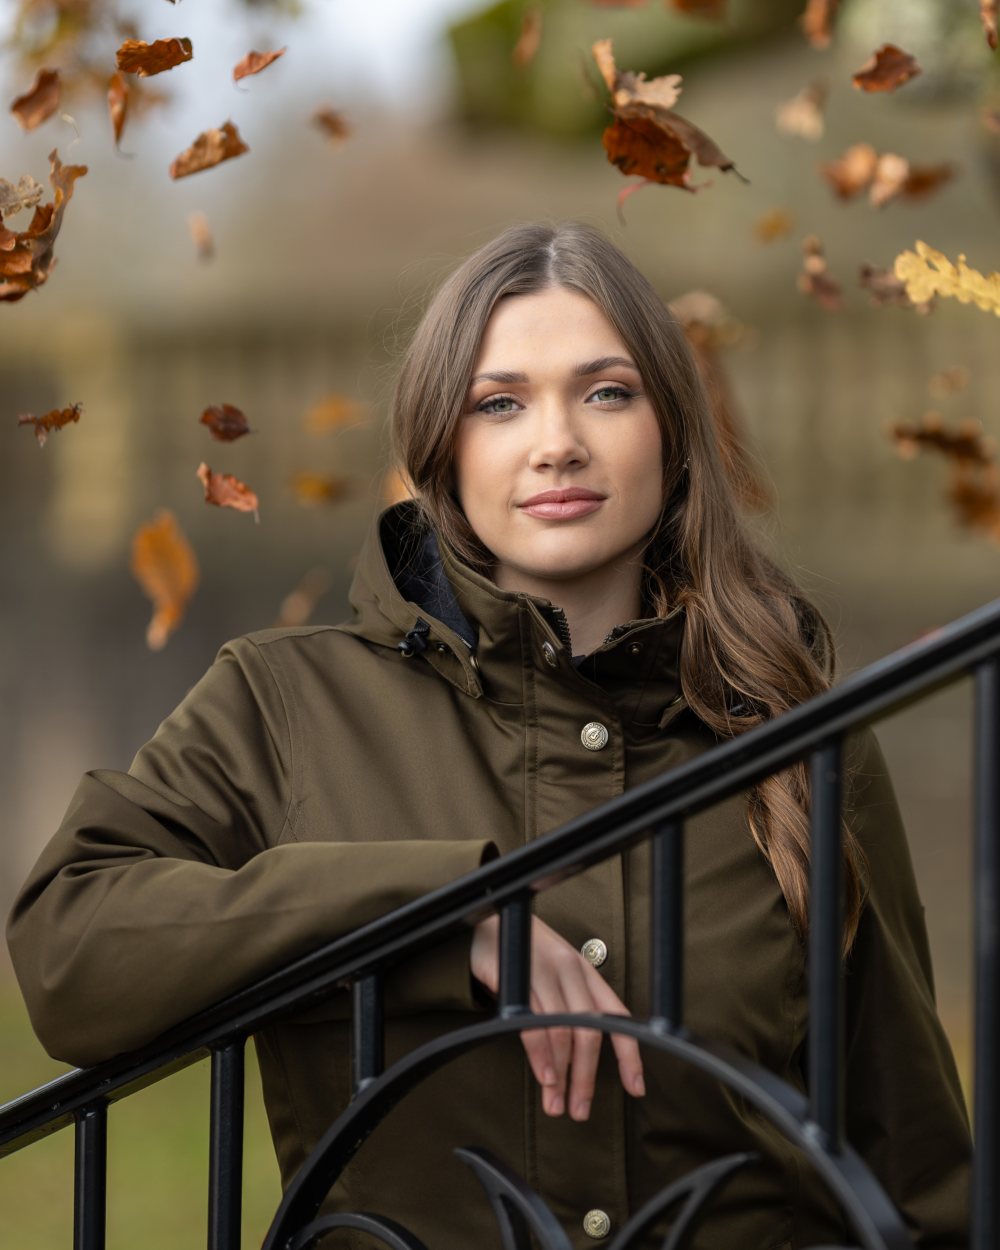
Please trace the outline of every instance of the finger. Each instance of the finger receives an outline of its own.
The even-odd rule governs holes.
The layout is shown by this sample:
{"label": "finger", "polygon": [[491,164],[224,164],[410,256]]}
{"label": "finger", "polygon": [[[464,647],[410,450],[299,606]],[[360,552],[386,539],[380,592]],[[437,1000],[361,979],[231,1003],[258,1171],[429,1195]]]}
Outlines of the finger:
{"label": "finger", "polygon": [[563,1096],[559,1090],[556,1064],[547,1030],[538,1029],[523,1031],[520,1036],[532,1072],[542,1089],[543,1107],[548,1114],[561,1114],[563,1109]]}
{"label": "finger", "polygon": [[[572,1050],[572,1030],[566,1026],[557,1026],[544,1031],[550,1050],[555,1080],[543,1092],[543,1108],[549,1115],[561,1115],[565,1109],[568,1076]],[[543,976],[538,979],[538,988],[532,992],[532,1008],[539,1014],[563,1014],[567,1009],[557,982],[549,976]]]}
{"label": "finger", "polygon": [[[621,1080],[626,1091],[637,1097],[645,1093],[643,1067],[639,1045],[636,1039],[627,1035],[615,1033],[610,1036],[616,1056]],[[598,1012],[629,1016],[632,1015],[605,980],[595,971],[596,983],[592,983],[591,988]]]}
{"label": "finger", "polygon": [[[583,1121],[589,1117],[603,1037],[597,1029],[573,1029],[573,1045],[570,1083],[567,1098],[569,1113],[574,1120]],[[575,1013],[594,1013],[599,1008],[584,972],[583,960],[568,971],[564,981],[564,990],[569,1011]]]}

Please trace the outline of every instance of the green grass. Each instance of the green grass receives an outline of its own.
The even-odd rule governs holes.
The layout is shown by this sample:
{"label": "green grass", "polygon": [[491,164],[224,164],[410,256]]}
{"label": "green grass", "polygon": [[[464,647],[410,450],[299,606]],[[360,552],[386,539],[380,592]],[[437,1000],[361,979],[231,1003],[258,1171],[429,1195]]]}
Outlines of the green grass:
{"label": "green grass", "polygon": [[[108,1250],[188,1250],[205,1244],[207,1215],[209,1067],[206,1060],[112,1106],[109,1113]],[[71,1250],[74,1134],[69,1127],[0,1161],[0,1207],[4,1246],[24,1250]],[[247,1250],[259,1248],[282,1193],[262,1102],[253,1044],[247,1046],[243,1246]],[[69,1070],[47,1056],[33,1035],[17,986],[0,976],[0,1033],[3,1061],[0,1067],[0,1104]]]}

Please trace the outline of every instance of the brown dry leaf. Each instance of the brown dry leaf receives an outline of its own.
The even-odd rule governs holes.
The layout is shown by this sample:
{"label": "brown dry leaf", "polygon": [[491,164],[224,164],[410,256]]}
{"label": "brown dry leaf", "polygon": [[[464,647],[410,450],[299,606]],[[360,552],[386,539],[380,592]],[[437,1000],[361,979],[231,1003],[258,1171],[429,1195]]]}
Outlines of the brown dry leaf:
{"label": "brown dry leaf", "polygon": [[239,408],[227,403],[208,407],[202,414],[199,420],[208,427],[214,438],[220,441],[231,442],[251,432],[246,416]]}
{"label": "brown dry leaf", "polygon": [[279,628],[305,625],[315,611],[318,601],[332,588],[333,580],[327,565],[318,565],[308,570],[303,576],[299,583],[282,601],[277,619],[273,627]]}
{"label": "brown dry leaf", "polygon": [[257,495],[244,483],[233,475],[213,472],[206,463],[202,462],[197,469],[197,475],[205,487],[205,501],[214,505],[247,512],[253,512],[255,521],[259,523],[259,503]]}
{"label": "brown dry leaf", "polygon": [[998,0],[980,0],[980,16],[988,46],[993,51],[997,50],[998,42]]}
{"label": "brown dry leaf", "polygon": [[991,541],[1000,542],[1000,468],[994,464],[984,467],[971,467],[954,464],[947,496],[959,523],[967,528],[982,531]]}
{"label": "brown dry leaf", "polygon": [[925,315],[933,310],[936,297],[918,302],[911,300],[904,283],[889,270],[873,266],[866,262],[861,265],[859,272],[859,286],[871,292],[872,302],[875,306],[894,306],[912,309],[918,313]]}
{"label": "brown dry leaf", "polygon": [[214,241],[207,217],[203,212],[195,211],[188,215],[188,224],[191,235],[196,245],[199,259],[210,260],[214,255]]}
{"label": "brown dry leaf", "polygon": [[384,477],[380,489],[380,497],[386,505],[391,505],[417,496],[409,479],[397,466],[389,470]]}
{"label": "brown dry leaf", "polygon": [[832,38],[832,28],[838,6],[838,0],[807,0],[806,8],[799,20],[802,29],[808,41],[814,48],[821,49],[828,47]]}
{"label": "brown dry leaf", "polygon": [[742,179],[734,164],[707,135],[671,109],[680,94],[681,75],[671,74],[646,81],[645,74],[616,70],[611,39],[594,42],[591,51],[611,95],[614,120],[603,132],[602,141],[610,162],[627,175],[636,174],[651,182],[675,186],[693,192],[712,184],[691,185],[688,164],[693,155],[702,166],[714,166],[724,171],[731,170]]}
{"label": "brown dry leaf", "polygon": [[949,181],[956,174],[956,166],[948,161],[932,166],[910,166],[909,172],[901,193],[907,198],[914,199],[919,198],[935,190],[945,182]]}
{"label": "brown dry leaf", "polygon": [[339,143],[347,138],[351,132],[351,128],[342,114],[329,106],[319,106],[312,115],[311,119],[312,123],[318,126],[331,141]]}
{"label": "brown dry leaf", "polygon": [[727,0],[667,0],[667,6],[678,12],[721,20],[725,17]]}
{"label": "brown dry leaf", "polygon": [[26,93],[18,97],[11,103],[10,110],[17,119],[23,130],[32,131],[49,118],[57,111],[60,100],[60,75],[58,70],[39,68],[34,83]]}
{"label": "brown dry leaf", "polygon": [[191,39],[186,38],[168,38],[149,43],[136,39],[126,39],[118,49],[116,55],[116,67],[121,71],[147,77],[169,70],[193,58]]}
{"label": "brown dry leaf", "polygon": [[129,87],[126,79],[120,71],[116,71],[109,79],[107,93],[107,103],[113,130],[116,148],[119,145],[127,117],[129,97]]}
{"label": "brown dry leaf", "polygon": [[36,205],[32,220],[24,232],[6,230],[0,215],[0,301],[14,302],[20,300],[27,292],[40,286],[47,280],[56,262],[53,253],[54,243],[61,227],[64,210],[72,195],[75,180],[88,172],[84,165],[62,165],[55,149],[50,154],[50,181],[54,189],[54,202]]}
{"label": "brown dry leaf", "polygon": [[937,398],[942,398],[966,389],[970,379],[969,370],[960,364],[949,369],[938,371],[932,374],[928,382],[928,390]]}
{"label": "brown dry leaf", "polygon": [[797,286],[800,292],[810,296],[823,308],[828,311],[840,311],[844,304],[840,284],[829,275],[822,245],[817,236],[809,234],[803,242],[803,267],[797,277]]}
{"label": "brown dry leaf", "polygon": [[42,185],[29,175],[21,175],[16,186],[0,177],[0,216],[12,217],[23,209],[35,207],[39,202],[44,192]]}
{"label": "brown dry leaf", "polygon": [[153,601],[154,615],[147,629],[146,639],[149,649],[162,650],[170,633],[179,626],[199,580],[199,569],[195,555],[180,529],[174,514],[170,510],[160,509],[153,521],[141,526],[133,537],[130,568],[146,595]]}
{"label": "brown dry leaf", "polygon": [[811,141],[815,141],[822,137],[824,130],[824,110],[829,88],[825,81],[819,80],[809,84],[775,110],[776,127],[780,132],[799,136]]}
{"label": "brown dry leaf", "polygon": [[756,219],[753,229],[755,238],[760,242],[769,243],[789,235],[794,227],[794,219],[788,212],[776,207]]}
{"label": "brown dry leaf", "polygon": [[905,459],[912,459],[923,449],[931,450],[958,464],[985,466],[996,462],[996,448],[994,442],[983,435],[981,424],[973,420],[961,422],[958,427],[950,429],[945,426],[940,414],[932,411],[925,414],[920,423],[894,423],[889,428],[889,435],[895,443],[898,454]]}
{"label": "brown dry leaf", "polygon": [[876,207],[882,207],[903,192],[911,171],[909,163],[906,159],[896,153],[885,153],[878,156],[869,189],[869,202]]}
{"label": "brown dry leaf", "polygon": [[905,250],[896,257],[893,268],[894,275],[905,284],[909,297],[915,302],[928,301],[936,294],[955,298],[962,303],[975,303],[980,309],[1000,316],[1000,273],[994,271],[988,277],[967,266],[965,254],[960,254],[957,265],[953,264],[940,252],[919,240],[915,244],[916,252]]}
{"label": "brown dry leaf", "polygon": [[233,68],[233,78],[235,82],[243,78],[260,72],[284,54],[288,47],[283,47],[279,50],[265,53],[251,51]]}
{"label": "brown dry leaf", "polygon": [[862,68],[852,75],[852,82],[854,86],[867,92],[878,92],[893,91],[922,72],[915,58],[894,44],[886,43],[876,50]]}
{"label": "brown dry leaf", "polygon": [[353,492],[356,484],[350,477],[325,475],[308,471],[302,471],[294,475],[290,483],[290,488],[298,501],[305,505],[314,506],[336,502]]}
{"label": "brown dry leaf", "polygon": [[348,428],[358,425],[365,419],[369,411],[368,405],[339,394],[332,394],[319,401],[310,408],[303,419],[303,428],[311,434],[318,435],[337,429]]}
{"label": "brown dry leaf", "polygon": [[232,122],[227,120],[221,128],[208,130],[199,134],[193,144],[179,155],[171,164],[169,170],[171,178],[176,179],[213,167],[224,161],[238,156],[250,150],[241,138]]}
{"label": "brown dry leaf", "polygon": [[851,198],[867,186],[873,177],[878,163],[878,153],[870,144],[862,142],[851,146],[837,160],[820,162],[819,168],[838,196],[843,199]]}
{"label": "brown dry leaf", "polygon": [[916,199],[931,193],[954,176],[957,167],[947,162],[932,166],[912,166],[907,159],[895,153],[878,154],[872,146],[863,142],[850,146],[838,160],[820,163],[819,169],[840,199],[849,199],[868,186],[870,204],[879,208],[897,197]]}
{"label": "brown dry leaf", "polygon": [[66,408],[53,410],[40,417],[27,414],[18,415],[18,425],[33,425],[39,446],[44,446],[49,433],[62,428],[69,423],[78,421],[83,409],[82,404],[78,402]]}
{"label": "brown dry leaf", "polygon": [[522,69],[532,62],[537,54],[540,44],[542,28],[542,8],[537,4],[526,9],[517,41],[512,52],[512,62],[517,68]]}

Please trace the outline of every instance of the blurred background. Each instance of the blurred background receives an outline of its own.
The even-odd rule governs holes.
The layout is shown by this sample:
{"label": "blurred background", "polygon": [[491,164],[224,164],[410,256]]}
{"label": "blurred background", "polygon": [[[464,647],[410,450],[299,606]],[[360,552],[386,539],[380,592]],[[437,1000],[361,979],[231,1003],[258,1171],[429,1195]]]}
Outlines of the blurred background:
{"label": "blurred background", "polygon": [[[5,819],[0,850],[0,899],[4,914],[87,768],[124,768],[232,636],[283,622],[344,620],[353,557],[374,514],[393,494],[385,419],[396,364],[430,291],[465,255],[512,222],[573,218],[601,226],[677,308],[700,309],[715,374],[769,501],[753,515],[759,534],[830,616],[845,675],[997,595],[997,541],[959,522],[946,497],[948,465],[929,453],[905,462],[886,430],[937,411],[947,427],[968,421],[996,430],[997,320],[974,306],[943,299],[928,315],[876,301],[858,282],[863,264],[886,269],[918,240],[987,274],[999,266],[1000,136],[983,118],[1000,103],[997,69],[972,0],[844,0],[827,47],[806,38],[802,0],[729,0],[713,18],[654,0],[618,8],[582,0],[420,0],[179,3],[0,0],[0,82],[8,102],[28,91],[38,66],[63,67],[64,95],[52,117],[28,131],[6,110],[0,125],[0,177],[34,176],[49,192],[48,155],[88,167],[66,209],[48,282],[0,310],[0,783]],[[908,828],[934,956],[939,1007],[968,1090],[970,1055],[970,692],[966,682],[879,726]],[[111,1120],[110,1246],[178,1247],[204,1235],[208,1075],[203,1064],[120,1105]],[[619,69],[684,76],[677,111],[711,135],[745,178],[691,164],[696,193],[652,184],[616,205],[629,180],[608,162],[600,140],[611,113],[589,48],[610,36]],[[10,1244],[43,1250],[70,1244],[72,1137],[63,1132],[0,1166],[0,1210],[31,1196]],[[164,508],[174,515],[198,563],[198,584],[177,626],[157,650],[146,641],[153,608],[131,569],[134,536]],[[819,168],[859,142],[952,173],[930,192],[872,206],[866,193],[841,199]],[[194,59],[149,80],[116,152],[103,92],[125,36],[192,39]],[[0,1103],[63,1071],[34,1041],[4,950],[0,955]],[[249,1092],[245,1245],[259,1245],[280,1191],[254,1077]],[[200,132],[230,119],[251,150],[212,169],[173,181],[168,165]],[[863,93],[850,78],[885,41],[911,52],[922,72],[895,91]],[[201,461],[246,483],[259,495],[259,515],[207,504],[195,473]],[[803,289],[803,242],[815,235],[843,297],[833,309]],[[775,112],[812,83],[827,92],[825,112],[805,135],[778,126]],[[198,420],[206,408],[226,402],[244,411],[253,433],[223,444]],[[80,419],[40,441],[17,418],[78,404]],[[233,84],[231,69],[248,50],[288,49],[263,72]],[[210,259],[199,254],[188,219],[204,213],[215,244]],[[342,119],[339,136],[310,119],[323,106]],[[24,231],[29,212],[4,222]]]}

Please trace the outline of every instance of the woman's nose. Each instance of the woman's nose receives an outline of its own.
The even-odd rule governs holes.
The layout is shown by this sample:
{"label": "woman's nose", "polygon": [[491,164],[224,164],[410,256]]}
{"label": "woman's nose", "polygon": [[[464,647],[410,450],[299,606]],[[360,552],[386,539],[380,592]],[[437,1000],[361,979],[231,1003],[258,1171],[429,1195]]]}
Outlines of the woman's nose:
{"label": "woman's nose", "polygon": [[532,468],[562,468],[586,464],[590,457],[580,426],[563,404],[555,404],[538,408],[531,424],[531,447],[529,455],[529,463]]}

